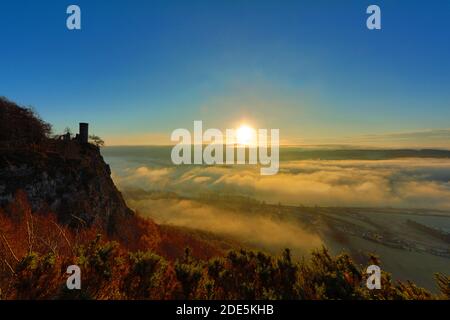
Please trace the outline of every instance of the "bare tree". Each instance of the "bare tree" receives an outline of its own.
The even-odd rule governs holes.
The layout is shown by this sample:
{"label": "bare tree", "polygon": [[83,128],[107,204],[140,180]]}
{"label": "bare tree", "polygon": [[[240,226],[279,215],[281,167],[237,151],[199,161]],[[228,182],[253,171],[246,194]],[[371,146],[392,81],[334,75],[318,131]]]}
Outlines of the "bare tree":
{"label": "bare tree", "polygon": [[89,138],[91,143],[92,143],[98,147],[103,147],[105,144],[104,140],[99,137],[100,136],[94,135],[90,135]]}

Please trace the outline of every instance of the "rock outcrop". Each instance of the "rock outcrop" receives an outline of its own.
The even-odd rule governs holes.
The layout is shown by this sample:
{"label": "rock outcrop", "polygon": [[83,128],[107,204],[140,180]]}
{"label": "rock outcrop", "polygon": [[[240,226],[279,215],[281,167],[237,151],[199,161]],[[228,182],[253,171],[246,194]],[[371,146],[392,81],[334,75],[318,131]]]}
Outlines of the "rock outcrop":
{"label": "rock outcrop", "polygon": [[[14,198],[16,192],[23,190],[26,194],[34,212],[45,211],[50,211],[56,214],[60,222],[73,226],[83,225],[90,226],[94,224],[109,232],[114,232],[115,222],[134,214],[126,205],[122,196],[115,186],[110,176],[110,168],[104,161],[99,148],[90,144],[82,144],[76,141],[60,141],[48,138],[40,140],[39,144],[14,144],[14,137],[9,137],[7,141],[0,141],[0,207],[7,206]],[[3,113],[2,121],[8,122],[6,116],[14,114],[12,106],[8,105],[8,113]],[[23,109],[8,101],[7,103],[12,104],[19,112]],[[1,103],[0,108],[5,108]]]}

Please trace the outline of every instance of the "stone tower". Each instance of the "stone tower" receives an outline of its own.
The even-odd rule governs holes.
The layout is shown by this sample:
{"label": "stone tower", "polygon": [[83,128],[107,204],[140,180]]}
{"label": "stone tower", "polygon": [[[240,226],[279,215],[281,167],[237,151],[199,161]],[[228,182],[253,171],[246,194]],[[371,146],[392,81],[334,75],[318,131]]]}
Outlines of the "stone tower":
{"label": "stone tower", "polygon": [[87,123],[79,123],[79,142],[82,143],[88,143],[88,136],[89,138],[88,130],[89,124]]}

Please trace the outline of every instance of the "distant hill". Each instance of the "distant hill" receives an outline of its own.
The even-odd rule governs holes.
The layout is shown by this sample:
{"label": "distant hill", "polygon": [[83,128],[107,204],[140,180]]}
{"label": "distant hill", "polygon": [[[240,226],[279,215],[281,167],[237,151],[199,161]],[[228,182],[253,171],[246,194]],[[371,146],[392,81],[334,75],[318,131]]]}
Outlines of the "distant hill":
{"label": "distant hill", "polygon": [[383,160],[403,158],[450,158],[450,150],[428,149],[326,149],[322,150],[318,149],[311,150],[298,147],[287,147],[280,150],[280,157],[283,161],[296,160],[314,160],[318,159],[325,160]]}

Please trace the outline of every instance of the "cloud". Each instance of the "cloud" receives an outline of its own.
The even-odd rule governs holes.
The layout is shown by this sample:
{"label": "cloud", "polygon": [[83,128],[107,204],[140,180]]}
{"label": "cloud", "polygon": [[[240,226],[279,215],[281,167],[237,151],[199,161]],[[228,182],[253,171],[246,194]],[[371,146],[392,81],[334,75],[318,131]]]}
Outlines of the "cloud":
{"label": "cloud", "polygon": [[[151,217],[158,223],[194,228],[228,236],[241,242],[278,253],[282,248],[289,247],[297,253],[303,254],[323,244],[320,235],[313,233],[298,221],[288,217],[278,218],[264,212],[252,212],[244,207],[230,208],[195,200],[195,196],[203,200],[203,194],[214,193],[247,196],[269,203],[279,203],[297,205],[303,205],[377,207],[388,207],[450,209],[450,159],[411,159],[388,160],[311,160],[282,162],[279,174],[271,176],[261,176],[257,166],[167,166],[132,164],[122,164],[121,169],[114,171],[114,179],[121,190],[127,191],[127,204],[141,214]],[[186,199],[165,197],[153,197],[145,195],[133,196],[133,192],[136,188],[148,191],[172,191],[191,198]]]}
{"label": "cloud", "polygon": [[152,167],[142,166],[114,176],[120,188],[138,187],[147,190],[163,190],[172,191],[189,196],[205,192],[217,192],[248,196],[273,203],[334,206],[364,206],[450,209],[450,159],[397,159],[376,161],[366,160],[317,160],[282,162],[279,174],[271,176],[260,176],[259,169],[254,166],[208,166]]}
{"label": "cloud", "polygon": [[290,223],[287,221],[276,221],[267,216],[259,215],[248,215],[248,212],[242,211],[232,211],[219,208],[192,200],[181,199],[160,199],[156,200],[147,198],[141,198],[139,199],[128,199],[128,203],[130,207],[138,211],[142,215],[152,217],[157,223],[175,225],[203,230],[226,236],[231,237],[244,243],[257,246],[277,253],[284,248],[288,247],[294,250],[298,253],[306,253],[313,248],[319,247],[322,243],[318,235],[308,232],[297,223]]}

